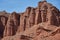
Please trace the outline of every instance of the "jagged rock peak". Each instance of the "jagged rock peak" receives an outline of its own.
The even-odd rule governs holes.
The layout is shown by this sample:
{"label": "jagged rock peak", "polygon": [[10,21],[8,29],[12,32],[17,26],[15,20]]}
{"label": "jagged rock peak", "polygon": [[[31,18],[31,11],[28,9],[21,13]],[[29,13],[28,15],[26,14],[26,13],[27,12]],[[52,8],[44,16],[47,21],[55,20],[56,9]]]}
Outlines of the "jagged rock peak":
{"label": "jagged rock peak", "polygon": [[[17,14],[16,12],[13,12],[12,14],[9,14],[9,16],[7,17],[7,22],[5,22],[6,21],[6,18],[5,17],[3,18],[3,17],[0,17],[0,37],[3,38],[2,40],[32,40],[33,39],[33,40],[40,40],[41,39],[41,40],[45,40],[45,39],[50,40],[48,38],[50,38],[50,35],[52,38],[51,39],[53,38],[53,39],[56,38],[57,40],[59,40],[56,38],[56,36],[59,36],[57,35],[55,36],[55,34],[57,34],[60,33],[60,27],[59,26],[60,26],[60,11],[54,6],[46,1],[46,0],[43,0],[38,3],[38,6],[36,8],[33,8],[33,7],[29,7],[26,9],[26,11],[20,14]],[[58,32],[56,33],[56,31]],[[5,23],[7,23],[5,24]],[[44,39],[44,38],[46,38]],[[1,30],[2,30],[2,31]],[[60,35],[60,34],[59,34]],[[52,36],[51,36],[52,35]],[[53,36],[54,35],[54,36]]]}

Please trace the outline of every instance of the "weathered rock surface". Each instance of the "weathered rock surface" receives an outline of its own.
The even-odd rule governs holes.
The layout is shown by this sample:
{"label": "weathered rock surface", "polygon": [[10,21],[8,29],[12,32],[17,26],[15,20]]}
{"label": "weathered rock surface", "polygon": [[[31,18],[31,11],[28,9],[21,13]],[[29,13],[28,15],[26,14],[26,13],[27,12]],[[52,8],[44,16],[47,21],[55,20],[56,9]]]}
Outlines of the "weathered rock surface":
{"label": "weathered rock surface", "polygon": [[6,36],[11,36],[16,34],[19,24],[20,18],[20,16],[14,12],[10,15],[9,16],[9,17],[7,21],[7,23],[5,27],[4,34],[3,36],[5,37]]}
{"label": "weathered rock surface", "polygon": [[9,14],[6,12],[5,11],[1,12],[0,13],[0,40],[60,40],[59,36],[60,38],[60,11],[54,6],[46,1],[40,1],[38,4],[38,6],[36,8],[30,7],[27,8],[25,12],[19,14],[15,12],[14,12],[10,14]]}

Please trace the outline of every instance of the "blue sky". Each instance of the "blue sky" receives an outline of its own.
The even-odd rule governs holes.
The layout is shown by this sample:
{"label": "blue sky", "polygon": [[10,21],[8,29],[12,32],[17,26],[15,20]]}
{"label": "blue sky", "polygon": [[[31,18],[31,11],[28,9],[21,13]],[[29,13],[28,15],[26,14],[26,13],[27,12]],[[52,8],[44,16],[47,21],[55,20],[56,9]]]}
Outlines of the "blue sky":
{"label": "blue sky", "polygon": [[[8,12],[14,12],[12,11],[20,12],[24,12],[25,11],[27,7],[31,6],[32,7],[36,7],[39,1],[42,1],[40,0],[0,0],[0,11],[6,10]],[[60,0],[47,0],[47,1],[55,6],[60,10]]]}

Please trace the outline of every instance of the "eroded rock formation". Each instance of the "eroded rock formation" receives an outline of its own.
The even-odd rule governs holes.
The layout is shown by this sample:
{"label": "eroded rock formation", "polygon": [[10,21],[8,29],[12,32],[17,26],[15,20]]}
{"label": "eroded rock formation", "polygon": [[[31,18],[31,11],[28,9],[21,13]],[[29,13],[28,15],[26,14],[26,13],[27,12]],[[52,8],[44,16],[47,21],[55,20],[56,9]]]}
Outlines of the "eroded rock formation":
{"label": "eroded rock formation", "polygon": [[59,36],[60,38],[60,11],[54,6],[46,1],[40,1],[38,4],[38,6],[36,8],[30,7],[27,8],[25,12],[21,13],[18,13],[14,12],[10,14],[8,14],[8,13],[4,11],[5,12],[0,12],[0,39],[3,40],[60,40]]}

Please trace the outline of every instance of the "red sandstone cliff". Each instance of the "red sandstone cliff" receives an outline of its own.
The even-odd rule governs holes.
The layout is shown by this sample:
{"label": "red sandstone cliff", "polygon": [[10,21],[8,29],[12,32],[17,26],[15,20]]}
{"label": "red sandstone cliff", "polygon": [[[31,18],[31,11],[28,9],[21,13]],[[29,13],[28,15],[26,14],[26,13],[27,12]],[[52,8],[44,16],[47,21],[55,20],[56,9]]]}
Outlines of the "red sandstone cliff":
{"label": "red sandstone cliff", "polygon": [[38,6],[36,8],[30,7],[27,8],[25,12],[19,14],[15,12],[14,12],[10,14],[8,14],[8,13],[4,11],[5,12],[0,12],[0,39],[3,40],[60,40],[59,36],[60,38],[60,12],[56,7],[49,3],[45,1],[40,1],[38,4]]}

